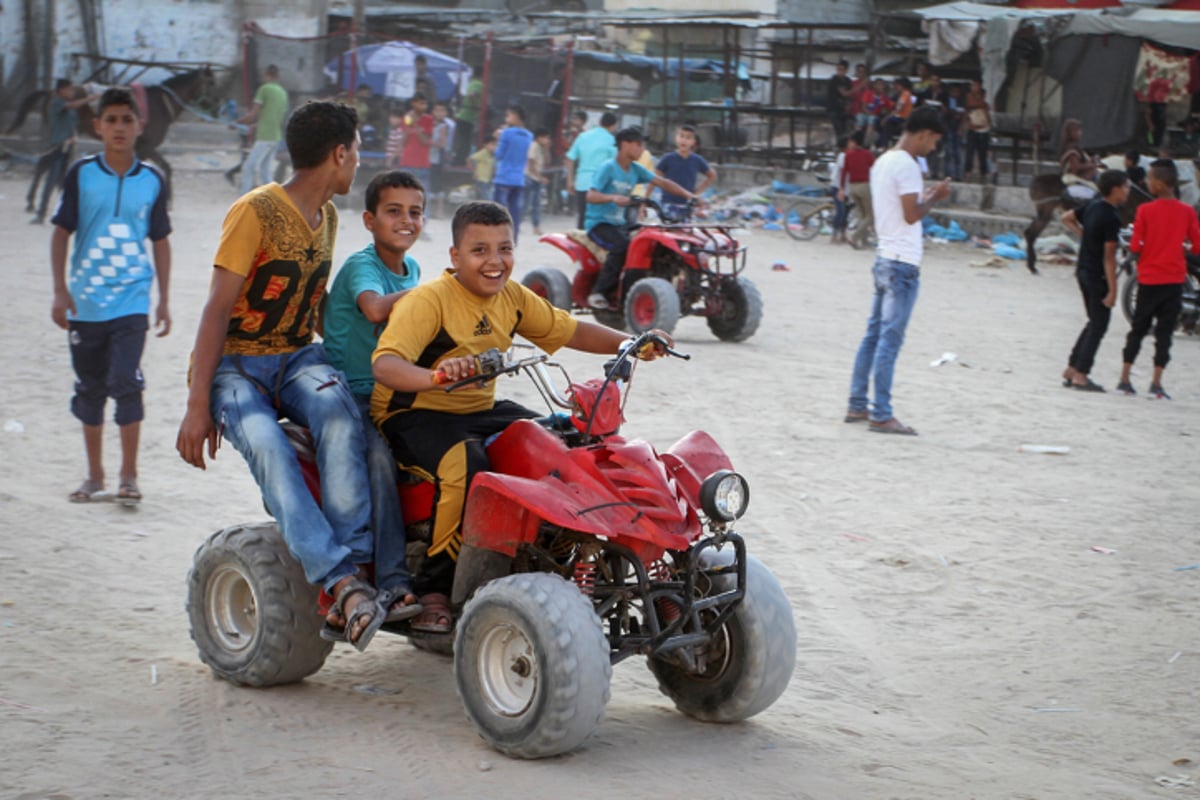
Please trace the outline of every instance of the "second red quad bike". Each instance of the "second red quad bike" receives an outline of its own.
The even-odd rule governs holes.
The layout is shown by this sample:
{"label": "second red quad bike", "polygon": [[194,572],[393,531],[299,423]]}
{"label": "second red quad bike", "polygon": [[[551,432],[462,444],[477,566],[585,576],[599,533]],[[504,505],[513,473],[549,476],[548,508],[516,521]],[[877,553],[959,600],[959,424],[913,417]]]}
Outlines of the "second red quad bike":
{"label": "second red quad bike", "polygon": [[[644,658],[660,689],[684,714],[709,722],[737,722],[764,711],[782,695],[795,668],[796,636],[791,606],[780,584],[765,565],[751,555],[735,526],[748,507],[749,486],[717,443],[706,433],[694,430],[661,454],[647,441],[620,436],[625,399],[640,348],[666,344],[645,333],[629,342],[598,378],[557,388],[550,369],[565,370],[542,354],[518,359],[492,351],[479,356],[480,372],[470,382],[523,371],[557,412],[541,419],[515,422],[486,445],[491,470],[477,474],[469,487],[451,601],[458,619],[452,634],[418,635],[403,621],[382,629],[406,636],[423,649],[452,654],[458,693],[478,733],[493,747],[514,757],[539,758],[567,752],[581,745],[603,719],[614,665],[636,655]],[[317,588],[308,583],[274,522],[218,530],[198,549],[189,578],[188,614],[201,659],[218,676],[239,685],[267,686],[298,681],[320,670],[333,645],[318,636],[323,622]],[[429,482],[401,483],[411,547],[427,541],[434,493]],[[298,435],[300,463],[315,495],[320,487],[313,455]]]}
{"label": "second red quad bike", "polygon": [[[598,322],[639,333],[655,328],[671,332],[681,316],[704,316],[711,331],[723,341],[740,342],[752,336],[761,322],[764,300],[754,284],[741,274],[745,269],[747,253],[726,226],[681,222],[637,223],[639,209],[645,207],[664,219],[662,209],[652,200],[633,198],[627,212],[630,243],[622,272],[616,308],[593,311]],[[573,280],[556,268],[542,267],[527,273],[521,283],[564,310],[584,310],[603,261],[582,231],[546,234],[539,239],[565,252],[578,267]]]}

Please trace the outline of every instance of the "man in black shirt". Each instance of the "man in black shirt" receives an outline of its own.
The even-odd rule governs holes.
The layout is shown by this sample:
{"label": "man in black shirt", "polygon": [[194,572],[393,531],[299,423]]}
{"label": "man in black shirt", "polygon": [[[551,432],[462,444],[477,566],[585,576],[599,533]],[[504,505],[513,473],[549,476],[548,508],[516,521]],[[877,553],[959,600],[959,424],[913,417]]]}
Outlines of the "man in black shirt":
{"label": "man in black shirt", "polygon": [[846,133],[846,128],[848,120],[847,109],[852,81],[848,75],[849,62],[841,59],[836,68],[836,74],[830,78],[827,88],[827,109],[830,114],[836,137],[839,141]]}
{"label": "man in black shirt", "polygon": [[1096,352],[1108,327],[1112,308],[1117,298],[1116,252],[1121,226],[1116,208],[1125,202],[1129,193],[1129,177],[1122,170],[1107,170],[1101,174],[1097,182],[1101,196],[1083,207],[1063,213],[1061,222],[1081,237],[1076,273],[1088,319],[1070,354],[1067,367],[1063,374],[1063,387],[1103,393],[1104,388],[1087,377],[1094,363]]}

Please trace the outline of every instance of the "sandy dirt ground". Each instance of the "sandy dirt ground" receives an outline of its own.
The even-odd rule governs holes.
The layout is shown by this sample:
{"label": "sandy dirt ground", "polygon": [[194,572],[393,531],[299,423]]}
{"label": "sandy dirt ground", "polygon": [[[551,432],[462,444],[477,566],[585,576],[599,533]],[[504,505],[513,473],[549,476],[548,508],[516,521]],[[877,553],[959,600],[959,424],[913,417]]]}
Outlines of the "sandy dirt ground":
{"label": "sandy dirt ground", "polygon": [[[713,433],[751,483],[753,500],[741,530],[790,596],[799,635],[796,672],[782,699],[752,721],[728,727],[701,723],[675,712],[639,658],[616,666],[606,718],[582,750],[538,763],[509,760],[486,747],[463,714],[448,661],[383,635],[363,655],[340,645],[319,673],[295,686],[249,691],[213,678],[197,657],[184,608],[191,554],[215,529],[265,517],[242,458],[227,445],[206,473],[183,464],[173,446],[185,399],[185,371],[223,214],[234,194],[215,171],[183,171],[174,208],[173,333],[147,344],[140,508],[68,504],[65,497],[84,475],[81,435],[67,408],[73,385],[65,334],[50,323],[49,228],[26,225],[23,173],[0,176],[5,297],[0,348],[0,798],[473,797],[906,798],[1142,798],[1198,796],[1200,727],[1196,715],[1200,649],[1194,621],[1200,590],[1200,562],[1195,450],[1200,439],[1200,340],[1179,338],[1166,380],[1173,402],[1063,390],[1058,377],[1084,315],[1069,267],[1047,267],[1043,276],[969,266],[982,256],[961,246],[931,247],[895,386],[897,414],[922,433],[918,438],[880,436],[841,422],[851,365],[870,302],[869,254],[759,231],[749,235],[749,274],[766,296],[765,319],[756,337],[742,344],[720,344],[700,320],[683,320],[676,337],[694,359],[650,364],[639,371],[624,431],[664,447],[695,426]],[[1099,355],[1095,379],[1114,387],[1127,323],[1118,314]],[[414,252],[429,278],[446,265],[448,221],[441,219]],[[516,272],[565,260],[525,232]],[[355,212],[343,212],[337,262],[368,241]],[[602,358],[570,353],[562,358],[578,378],[598,373]],[[1067,456],[1020,452],[1021,444],[1068,445]],[[105,431],[111,486],[116,474],[116,430]],[[1143,392],[1149,381],[1149,350],[1134,377]],[[948,351],[956,361],[932,367]]]}

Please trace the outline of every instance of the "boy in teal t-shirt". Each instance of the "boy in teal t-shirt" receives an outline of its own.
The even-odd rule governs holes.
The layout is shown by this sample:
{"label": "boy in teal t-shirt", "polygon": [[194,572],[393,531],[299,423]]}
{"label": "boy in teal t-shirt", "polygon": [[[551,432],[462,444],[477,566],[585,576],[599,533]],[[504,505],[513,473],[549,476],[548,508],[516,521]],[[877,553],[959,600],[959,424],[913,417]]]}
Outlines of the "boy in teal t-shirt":
{"label": "boy in teal t-shirt", "polygon": [[397,490],[397,471],[390,448],[370,419],[370,399],[374,386],[371,357],[396,301],[419,283],[420,266],[407,252],[422,234],[425,206],[425,188],[415,176],[403,170],[376,174],[367,187],[363,224],[373,235],[374,243],[348,257],[335,277],[323,312],[324,344],[330,362],[343,373],[358,404],[366,431],[371,501],[371,525],[375,538],[375,584],[381,593],[389,593],[380,600],[389,610],[389,622],[419,613],[421,609],[411,591],[411,577],[405,564],[406,536]]}
{"label": "boy in teal t-shirt", "polygon": [[670,179],[656,174],[636,161],[644,152],[644,136],[639,128],[626,128],[615,134],[618,150],[616,157],[600,165],[593,177],[586,198],[588,204],[585,216],[585,228],[590,239],[608,252],[605,262],[598,274],[588,298],[588,305],[595,309],[612,309],[619,306],[619,298],[612,295],[618,288],[621,272],[630,242],[630,238],[624,215],[634,189],[637,185],[645,183],[658,187],[666,192],[690,200],[697,196]]}

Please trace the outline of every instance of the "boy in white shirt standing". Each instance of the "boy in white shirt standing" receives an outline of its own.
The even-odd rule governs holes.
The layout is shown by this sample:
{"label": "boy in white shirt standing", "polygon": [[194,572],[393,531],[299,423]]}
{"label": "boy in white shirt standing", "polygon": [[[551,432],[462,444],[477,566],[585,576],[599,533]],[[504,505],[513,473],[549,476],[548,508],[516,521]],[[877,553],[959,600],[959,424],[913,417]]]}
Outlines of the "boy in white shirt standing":
{"label": "boy in white shirt standing", "polygon": [[[934,204],[950,195],[949,178],[925,190],[919,160],[935,149],[944,131],[940,116],[935,108],[925,107],[912,111],[897,144],[876,161],[870,173],[871,196],[878,239],[877,257],[873,267],[875,289],[872,310],[854,365],[846,422],[868,421],[870,431],[914,436],[917,432],[894,417],[891,405],[891,387],[895,364],[918,293],[920,263],[923,253],[923,232],[920,222]],[[875,390],[874,402],[868,411],[868,390],[873,377]]]}

